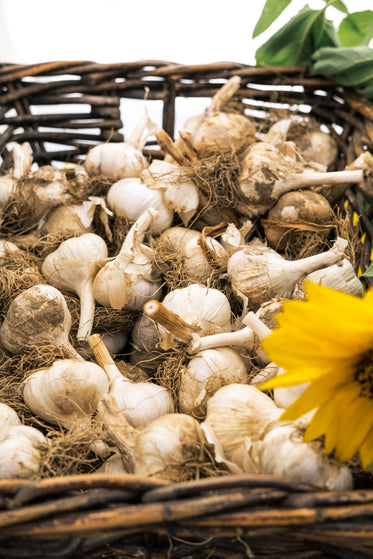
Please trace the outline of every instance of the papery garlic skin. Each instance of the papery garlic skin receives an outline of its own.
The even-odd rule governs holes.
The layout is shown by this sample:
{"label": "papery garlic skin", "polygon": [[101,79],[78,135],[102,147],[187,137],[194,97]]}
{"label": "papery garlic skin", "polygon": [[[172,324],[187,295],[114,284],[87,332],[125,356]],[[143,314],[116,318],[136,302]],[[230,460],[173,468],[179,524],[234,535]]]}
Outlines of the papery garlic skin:
{"label": "papery garlic skin", "polygon": [[225,269],[228,258],[226,251],[216,239],[208,236],[203,237],[203,245],[202,242],[202,237],[199,231],[178,226],[174,226],[169,228],[159,236],[158,241],[161,246],[164,245],[168,247],[181,257],[183,269],[191,282],[204,282],[213,273],[214,268]]}
{"label": "papery garlic skin", "polygon": [[352,489],[353,480],[351,471],[347,465],[340,464],[325,456],[320,442],[304,443],[302,439],[302,431],[293,424],[284,424],[271,429],[260,441],[254,442],[249,452],[258,473],[277,476],[297,482],[307,483],[327,490],[342,491]]}
{"label": "papery garlic skin", "polygon": [[188,460],[198,460],[205,441],[204,435],[197,420],[188,415],[177,413],[164,415],[154,420],[138,433],[133,451],[134,473],[138,475],[149,476],[156,476],[166,479],[178,481],[183,467]]}
{"label": "papery garlic skin", "polygon": [[207,399],[213,395],[218,389],[227,384],[236,383],[247,383],[249,378],[247,368],[243,360],[236,351],[228,347],[222,347],[220,348],[203,350],[191,358],[187,364],[180,370],[180,384],[178,396],[179,408],[182,413],[192,413],[199,408],[206,406]]}
{"label": "papery garlic skin", "polygon": [[[202,286],[195,283],[184,288],[176,289],[169,292],[164,298],[162,302],[165,307],[175,313],[191,326],[195,328],[196,332],[205,335],[221,332],[229,332],[232,330],[231,321],[231,308],[227,297],[219,290]],[[163,327],[159,325],[159,330],[162,336],[166,334]]]}
{"label": "papery garlic skin", "polygon": [[72,359],[56,360],[51,367],[42,369],[30,374],[22,384],[20,388],[23,399],[33,413],[52,424],[70,428],[74,425],[89,422],[102,396],[109,391],[109,382],[105,371],[95,363],[79,361]]}
{"label": "papery garlic skin", "polygon": [[13,194],[15,190],[17,182],[15,178],[11,174],[6,174],[0,176],[0,210],[5,206]]}
{"label": "papery garlic skin", "polygon": [[148,187],[146,183],[140,178],[130,178],[120,180],[113,184],[110,188],[107,194],[107,203],[116,216],[126,217],[131,222],[135,222],[148,208],[152,208],[159,213],[158,219],[152,225],[150,229],[151,234],[155,236],[170,227],[173,221],[174,213],[168,206],[165,200],[162,190]]}
{"label": "papery garlic skin", "polygon": [[79,297],[81,305],[80,318],[77,336],[77,340],[86,340],[90,334],[93,326],[95,306],[95,301],[93,293],[93,278],[109,254],[105,241],[98,235],[94,233],[86,233],[77,237],[70,238],[62,242],[57,249],[44,259],[41,270],[47,281],[59,289],[64,289],[76,293]]}
{"label": "papery garlic skin", "polygon": [[147,115],[139,120],[129,139],[125,142],[113,143],[115,142],[100,144],[90,149],[84,161],[84,167],[89,175],[102,175],[111,179],[116,180],[128,177],[139,177],[143,169],[148,166],[148,162],[142,152],[143,146],[146,140],[142,138],[147,125]]}
{"label": "papery garlic skin", "polygon": [[96,275],[93,282],[93,293],[96,301],[102,305],[118,309],[125,307],[132,310],[142,310],[144,304],[151,299],[161,299],[161,281],[153,273],[153,267],[154,253],[152,249],[142,243],[145,233],[159,217],[159,213],[152,208],[148,208],[139,217],[132,226],[125,239],[118,254],[101,268]]}
{"label": "papery garlic skin", "polygon": [[7,436],[0,443],[0,479],[27,479],[36,475],[40,468],[40,463],[41,457],[40,446],[46,443],[46,439],[42,433],[35,428],[28,426],[21,425],[11,427],[7,432]]}
{"label": "papery garlic skin", "polygon": [[345,239],[338,238],[331,249],[325,252],[297,260],[287,260],[271,248],[254,244],[250,244],[233,254],[228,260],[227,271],[234,292],[238,295],[244,295],[247,299],[249,307],[256,311],[261,304],[275,297],[286,298],[291,298],[297,282],[313,271],[332,265],[342,260],[348,243]]}
{"label": "papery garlic skin", "polygon": [[68,338],[71,326],[71,316],[64,297],[58,289],[50,285],[42,284],[30,287],[14,298],[8,310],[0,329],[1,343],[5,349],[14,354],[20,354],[38,344],[52,344],[65,349],[67,353],[73,357],[79,358],[78,354],[70,343]]}
{"label": "papery garlic skin", "polygon": [[155,159],[149,166],[149,170],[156,181],[164,191],[164,197],[168,206],[180,216],[184,226],[187,226],[190,221],[197,211],[199,204],[199,192],[196,186],[190,179],[186,178],[186,174],[181,167],[164,160],[159,160]]}
{"label": "papery garlic skin", "polygon": [[302,282],[300,286],[300,291],[297,292],[299,298],[304,296],[304,291],[302,287],[305,281],[309,280],[332,288],[344,292],[358,296],[362,296],[363,292],[363,285],[361,281],[358,277],[351,262],[345,257],[341,262],[313,272],[307,275]]}
{"label": "papery garlic skin", "polygon": [[14,426],[21,425],[21,422],[15,410],[5,403],[1,402],[0,405],[0,441],[4,439],[7,435],[7,431]]}
{"label": "papery garlic skin", "polygon": [[241,471],[254,472],[255,470],[247,451],[253,441],[261,439],[266,431],[276,424],[283,410],[277,407],[271,398],[254,386],[246,384],[240,384],[236,383],[224,386],[218,390],[207,401],[206,417],[202,425],[206,425],[213,431],[221,446],[223,452],[228,461],[234,462]]}

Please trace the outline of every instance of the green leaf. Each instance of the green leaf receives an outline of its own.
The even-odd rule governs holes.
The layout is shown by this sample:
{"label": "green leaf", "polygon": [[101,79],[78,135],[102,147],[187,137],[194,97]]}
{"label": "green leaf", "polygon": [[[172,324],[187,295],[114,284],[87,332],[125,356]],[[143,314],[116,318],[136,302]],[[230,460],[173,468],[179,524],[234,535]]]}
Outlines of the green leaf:
{"label": "green leaf", "polygon": [[339,27],[338,32],[339,39],[342,46],[351,47],[361,45],[368,45],[373,37],[373,11],[367,9],[366,11],[356,12],[350,14],[345,18],[342,21]]}
{"label": "green leaf", "polygon": [[342,0],[332,0],[328,2],[327,1],[327,6],[332,6],[336,9],[342,12],[342,13],[349,14],[349,11],[347,7]]}
{"label": "green leaf", "polygon": [[335,32],[332,31],[332,25],[325,17],[325,8],[318,10],[312,10],[306,5],[301,11],[279,30],[265,43],[258,48],[255,54],[257,65],[306,65],[311,63],[311,57],[314,51],[321,47],[332,46],[339,45]]}
{"label": "green leaf", "polygon": [[252,38],[255,38],[265,31],[279,16],[286,8],[290,4],[292,0],[266,0],[263,10],[259,19],[254,29],[253,33]]}
{"label": "green leaf", "polygon": [[357,46],[355,47],[326,47],[318,49],[313,56],[312,72],[315,74],[320,74],[334,81],[340,85],[354,87],[360,94],[369,99],[373,99],[373,49],[367,46]]}
{"label": "green leaf", "polygon": [[362,275],[362,277],[373,277],[373,262],[372,262],[367,269]]}

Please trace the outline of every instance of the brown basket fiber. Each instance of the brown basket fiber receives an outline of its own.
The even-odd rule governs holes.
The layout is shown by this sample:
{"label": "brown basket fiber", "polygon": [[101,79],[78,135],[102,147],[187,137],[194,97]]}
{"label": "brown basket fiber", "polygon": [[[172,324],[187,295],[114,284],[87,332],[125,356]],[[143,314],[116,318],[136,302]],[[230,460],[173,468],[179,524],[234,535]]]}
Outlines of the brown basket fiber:
{"label": "brown basket fiber", "polygon": [[[0,480],[0,557],[35,558],[188,558],[289,558],[293,559],[373,557],[373,487],[370,474],[362,474],[358,486],[352,492],[320,491],[312,487],[268,476],[228,475],[178,483],[129,475],[82,474],[34,481]],[[12,163],[9,142],[30,143],[35,161],[40,165],[56,162],[80,163],[91,146],[106,141],[124,141],[123,129],[132,109],[122,101],[162,101],[162,127],[172,137],[176,136],[175,124],[179,99],[200,98],[210,99],[232,75],[239,75],[243,82],[235,97],[263,130],[269,127],[270,109],[282,114],[308,114],[323,122],[337,141],[340,151],[337,170],[341,170],[366,150],[373,152],[373,104],[360,97],[352,90],[338,88],[335,84],[300,67],[275,67],[261,68],[227,62],[190,66],[161,61],[147,60],[130,63],[104,64],[82,61],[54,62],[30,65],[0,64],[0,151],[3,173]],[[361,183],[346,190],[341,208],[348,203],[347,212],[358,214],[364,235],[359,263],[360,269],[365,272],[370,263],[373,239],[372,212],[373,193],[372,176],[367,176]],[[149,141],[143,150],[147,156],[162,157],[163,151]]]}

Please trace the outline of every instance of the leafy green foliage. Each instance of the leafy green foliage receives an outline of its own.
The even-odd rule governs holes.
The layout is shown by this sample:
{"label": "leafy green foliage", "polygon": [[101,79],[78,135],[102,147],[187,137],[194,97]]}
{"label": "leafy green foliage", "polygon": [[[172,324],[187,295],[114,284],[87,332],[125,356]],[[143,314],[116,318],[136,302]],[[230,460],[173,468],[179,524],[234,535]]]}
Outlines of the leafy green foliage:
{"label": "leafy green foliage", "polygon": [[372,262],[367,269],[362,275],[362,277],[373,277],[373,262]]}
{"label": "leafy green foliage", "polygon": [[306,6],[256,51],[256,64],[261,65],[298,65],[309,64],[314,51],[322,47],[333,46],[339,43],[333,27],[325,18],[325,9],[317,10],[313,10]]}
{"label": "leafy green foliage", "polygon": [[[334,81],[342,86],[354,87],[360,95],[373,100],[373,49],[368,46],[373,37],[373,10],[349,13],[343,0],[324,0],[325,6],[319,10],[311,9],[307,4],[267,41],[257,49],[255,56],[257,65],[268,66],[307,65],[313,73],[322,75]],[[291,0],[266,0],[263,12],[255,28],[253,36],[257,36],[270,26],[291,2]],[[332,22],[326,18],[325,12],[328,7],[333,7],[346,15],[337,30]]]}
{"label": "leafy green foliage", "polygon": [[373,37],[373,11],[369,10],[359,12],[355,12],[344,18],[339,27],[338,34],[341,45],[345,47],[353,47],[363,45],[369,45],[369,43]]}
{"label": "leafy green foliage", "polygon": [[373,99],[373,49],[367,46],[357,46],[355,47],[342,47],[336,48],[330,47],[322,48],[316,51],[313,56],[312,72],[325,76],[341,85],[348,86],[352,86],[362,95],[369,99]]}
{"label": "leafy green foliage", "polygon": [[266,0],[262,13],[254,29],[252,37],[253,39],[265,31],[279,16],[291,2],[293,0]]}

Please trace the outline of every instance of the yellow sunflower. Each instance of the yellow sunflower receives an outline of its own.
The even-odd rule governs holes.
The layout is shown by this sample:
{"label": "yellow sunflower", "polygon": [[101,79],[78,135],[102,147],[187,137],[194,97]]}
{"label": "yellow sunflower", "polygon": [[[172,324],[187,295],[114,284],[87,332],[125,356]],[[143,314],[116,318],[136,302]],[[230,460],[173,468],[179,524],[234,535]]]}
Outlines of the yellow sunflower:
{"label": "yellow sunflower", "polygon": [[341,462],[349,460],[358,452],[364,469],[373,461],[373,288],[367,290],[362,298],[311,282],[306,282],[306,299],[283,301],[282,312],[277,315],[278,326],[261,344],[270,360],[287,371],[260,385],[262,390],[291,386],[307,382],[311,383],[304,392],[281,416],[281,420],[294,420],[312,410],[316,410],[304,434],[304,440],[308,442],[325,435],[325,454],[334,453],[336,459]]}

